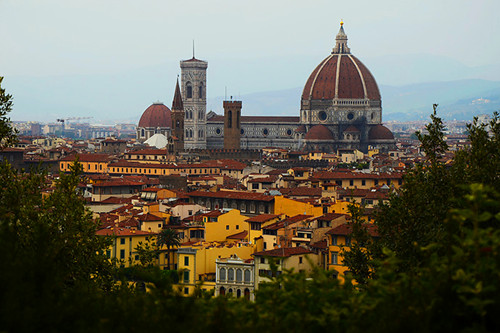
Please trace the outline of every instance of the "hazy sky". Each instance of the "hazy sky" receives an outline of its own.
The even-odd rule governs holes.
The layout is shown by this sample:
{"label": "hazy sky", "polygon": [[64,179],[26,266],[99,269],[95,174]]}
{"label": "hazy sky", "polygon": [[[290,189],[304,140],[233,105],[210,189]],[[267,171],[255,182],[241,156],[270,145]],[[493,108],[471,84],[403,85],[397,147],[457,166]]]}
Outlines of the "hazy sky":
{"label": "hazy sky", "polygon": [[[196,45],[196,57],[209,61],[209,96],[220,96],[226,84],[239,93],[301,86],[318,63],[330,53],[340,22],[343,18],[352,53],[370,66],[370,59],[388,55],[424,54],[444,57],[468,66],[481,66],[500,63],[500,0],[425,0],[333,1],[311,0],[307,1],[289,0],[183,0],[0,0],[0,75],[8,77],[36,76],[99,75],[116,75],[148,68],[164,68],[169,84],[161,89],[173,89],[175,77],[180,71],[178,61],[192,57],[192,40]],[[246,72],[237,68],[257,65],[262,62],[262,71],[253,77],[243,76]],[[310,61],[293,76],[286,75],[301,58]]]}

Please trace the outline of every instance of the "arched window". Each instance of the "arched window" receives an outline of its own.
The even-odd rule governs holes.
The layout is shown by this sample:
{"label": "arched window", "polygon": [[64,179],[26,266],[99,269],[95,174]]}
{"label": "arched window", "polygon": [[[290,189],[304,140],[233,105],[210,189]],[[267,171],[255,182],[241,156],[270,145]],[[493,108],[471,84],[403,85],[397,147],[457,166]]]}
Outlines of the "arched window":
{"label": "arched window", "polygon": [[228,128],[232,128],[232,112],[230,109],[228,112]]}
{"label": "arched window", "polygon": [[205,131],[201,130],[201,133],[200,137],[203,138],[204,136],[204,132]]}
{"label": "arched window", "polygon": [[236,280],[237,282],[241,282],[242,280],[242,271],[241,269],[237,269],[236,272]]}
{"label": "arched window", "polygon": [[145,135],[145,131],[143,127],[141,130],[141,137],[144,137]]}
{"label": "arched window", "polygon": [[203,98],[203,87],[201,84],[199,87],[199,97],[200,99]]}
{"label": "arched window", "polygon": [[193,131],[191,128],[189,131],[190,135],[190,137],[193,137]]}
{"label": "arched window", "polygon": [[240,111],[237,111],[237,114],[236,125],[239,130],[240,127]]}
{"label": "arched window", "polygon": [[229,270],[228,268],[228,281],[234,281],[234,271],[231,267]]}
{"label": "arched window", "polygon": [[187,82],[186,85],[186,92],[187,98],[192,98],[192,86],[190,82]]}
{"label": "arched window", "polygon": [[236,293],[236,297],[238,298],[241,297],[241,291],[239,288]]}
{"label": "arched window", "polygon": [[221,268],[219,272],[219,280],[223,281],[226,280],[226,270],[225,268]]}
{"label": "arched window", "polygon": [[180,120],[177,120],[176,123],[176,128],[180,128]]}
{"label": "arched window", "polygon": [[247,283],[251,282],[251,275],[250,270],[245,270],[244,273],[244,281]]}
{"label": "arched window", "polygon": [[250,299],[250,290],[247,288],[245,288],[244,292],[244,296],[247,300]]}
{"label": "arched window", "polygon": [[187,139],[189,136],[189,131],[190,130],[186,129],[186,132],[185,135]]}
{"label": "arched window", "polygon": [[222,287],[221,286],[219,294],[221,295],[225,295],[225,289],[226,288]]}

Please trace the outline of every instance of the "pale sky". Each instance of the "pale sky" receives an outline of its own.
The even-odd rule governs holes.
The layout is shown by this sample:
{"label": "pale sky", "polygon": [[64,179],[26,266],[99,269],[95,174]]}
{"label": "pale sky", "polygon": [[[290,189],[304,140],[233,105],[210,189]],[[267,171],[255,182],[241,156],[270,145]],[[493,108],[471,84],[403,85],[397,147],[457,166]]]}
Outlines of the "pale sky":
{"label": "pale sky", "polygon": [[[385,56],[422,54],[436,56],[471,67],[500,64],[500,0],[420,0],[340,1],[312,0],[308,1],[290,0],[190,0],[0,0],[0,74],[8,85],[9,77],[32,77],[80,75],[119,75],[149,68],[160,68],[166,76],[164,90],[173,90],[176,75],[180,73],[179,60],[192,58],[192,41],[195,41],[196,57],[209,62],[208,96],[221,96],[226,85],[235,93],[246,93],[272,89],[276,90],[302,86],[315,66],[330,53],[342,18],[352,52],[374,71],[370,65]],[[21,91],[23,98],[30,94]],[[170,104],[170,95],[164,99]]]}

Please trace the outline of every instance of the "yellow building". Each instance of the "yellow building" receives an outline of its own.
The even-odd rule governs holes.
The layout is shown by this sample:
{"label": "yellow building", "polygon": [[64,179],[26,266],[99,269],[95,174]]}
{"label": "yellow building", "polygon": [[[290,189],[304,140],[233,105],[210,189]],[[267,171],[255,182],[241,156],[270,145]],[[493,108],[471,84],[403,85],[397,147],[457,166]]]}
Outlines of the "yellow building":
{"label": "yellow building", "polygon": [[[351,236],[352,230],[350,224],[346,223],[334,228],[326,232],[328,248],[328,269],[336,271],[340,279],[342,279],[348,271],[348,267],[344,265],[343,256],[343,251],[349,251],[351,244]],[[375,225],[367,223],[365,226],[372,237],[377,237],[378,235],[377,230]]]}
{"label": "yellow building", "polygon": [[[274,214],[281,215],[285,215],[292,216],[302,214],[308,215],[312,215],[316,217],[321,215],[327,212],[323,211],[324,207],[320,204],[312,204],[308,202],[299,201],[283,197],[284,196],[274,196]],[[327,210],[330,208],[326,208]]]}
{"label": "yellow building", "polygon": [[82,165],[84,174],[85,173],[93,174],[106,173],[108,164],[110,161],[110,156],[106,154],[77,154],[75,155],[71,155],[64,158],[59,161],[59,170],[62,172],[69,172],[71,164],[78,159],[79,163]]}
{"label": "yellow building", "polygon": [[[246,219],[248,225],[246,229],[249,230],[249,236],[248,238],[250,243],[255,244],[257,243],[257,239],[261,238],[263,236],[263,232],[262,228],[269,225],[279,221],[282,215],[268,214],[262,214]],[[263,249],[258,249],[258,251]]]}
{"label": "yellow building", "polygon": [[[286,248],[282,248],[259,252],[253,254],[255,266],[254,273],[255,271],[255,289],[258,289],[260,283],[269,282],[271,278],[280,275],[286,270],[292,270],[295,272],[310,272],[315,266],[319,266],[320,260],[320,256],[302,247],[288,247]],[[276,270],[274,273],[271,268],[271,261],[276,265]]]}
{"label": "yellow building", "polygon": [[[242,215],[240,211],[236,209],[231,209],[226,212],[217,210],[207,213],[203,215],[203,220],[205,227],[205,242],[212,242],[217,241],[221,242],[224,241],[231,236],[245,231],[249,232],[248,227],[248,223],[245,223],[249,216]],[[247,236],[245,240],[249,240]]]}
{"label": "yellow building", "polygon": [[109,259],[112,260],[116,259],[118,263],[124,267],[127,267],[133,264],[139,264],[139,256],[136,249],[140,242],[144,244],[155,239],[157,233],[152,233],[139,230],[124,228],[111,228],[107,229],[102,229],[95,232],[99,236],[111,236],[113,240],[112,245],[106,250],[106,254]]}
{"label": "yellow building", "polygon": [[251,255],[254,251],[254,247],[247,243],[233,244],[224,244],[213,242],[215,243],[204,243],[190,247],[182,247],[177,250],[177,268],[181,273],[180,279],[177,285],[181,293],[187,296],[192,294],[197,286],[206,291],[213,291],[215,286],[216,272],[216,260],[219,258],[226,258],[232,256],[236,256],[243,259],[251,259]]}

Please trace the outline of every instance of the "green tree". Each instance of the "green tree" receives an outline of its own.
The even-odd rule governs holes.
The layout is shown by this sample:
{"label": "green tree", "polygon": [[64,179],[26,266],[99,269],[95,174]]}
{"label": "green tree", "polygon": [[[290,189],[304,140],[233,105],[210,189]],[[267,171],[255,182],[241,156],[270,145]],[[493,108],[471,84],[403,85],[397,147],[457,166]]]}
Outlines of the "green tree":
{"label": "green tree", "polygon": [[180,240],[179,235],[175,230],[171,229],[164,229],[158,234],[157,239],[157,244],[160,249],[164,246],[168,247],[167,248],[167,264],[169,271],[170,269],[170,253],[172,248],[179,247],[180,245]]}
{"label": "green tree", "polygon": [[4,78],[0,76],[0,150],[9,146],[17,140],[17,130],[12,127],[8,114],[12,109],[13,102],[12,101],[12,95],[6,93],[4,88],[1,87],[1,84]]}
{"label": "green tree", "polygon": [[148,267],[155,265],[158,258],[159,253],[159,249],[155,237],[151,236],[151,237],[147,238],[146,242],[140,241],[135,249],[137,252],[141,265]]}

